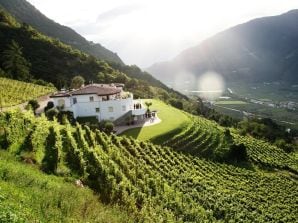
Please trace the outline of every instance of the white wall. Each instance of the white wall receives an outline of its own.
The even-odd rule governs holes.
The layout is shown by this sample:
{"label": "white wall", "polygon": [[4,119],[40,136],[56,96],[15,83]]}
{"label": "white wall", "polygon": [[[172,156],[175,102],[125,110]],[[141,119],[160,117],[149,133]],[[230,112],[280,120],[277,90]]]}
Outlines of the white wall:
{"label": "white wall", "polygon": [[[91,94],[89,95],[79,95],[68,97],[61,97],[53,98],[54,103],[55,107],[58,106],[58,101],[62,99],[65,101],[64,111],[72,111],[74,115],[74,118],[88,116],[97,116],[99,120],[111,120],[113,121],[119,118],[125,114],[132,109],[133,114],[138,115],[144,114],[146,112],[146,108],[142,109],[134,110],[134,102],[141,102],[139,101],[134,101],[132,97],[124,99],[119,99],[111,100],[113,97],[110,96],[110,100],[107,101],[102,101],[102,97],[100,97],[95,94]],[[73,99],[76,98],[78,103],[73,104]],[[93,95],[94,100],[93,103],[90,99]],[[96,108],[100,109],[99,113],[96,112]],[[112,112],[110,109],[108,108],[112,108]]]}
{"label": "white wall", "polygon": [[[90,116],[97,116],[100,121],[100,113],[96,113],[96,108],[98,108],[100,107],[99,103],[100,105],[101,98],[99,97],[95,94],[90,94],[88,95],[75,95],[71,97],[72,106],[74,115],[75,118],[79,117]],[[73,101],[75,97],[77,101],[77,103],[73,105]],[[93,97],[94,101],[90,101],[90,97]]]}
{"label": "white wall", "polygon": [[[101,119],[108,120],[112,120],[112,121],[117,119],[129,111],[133,109],[133,99],[131,98],[126,98],[128,99],[111,100],[107,101],[103,101],[100,103]],[[108,107],[112,107],[113,109],[113,111],[111,112]],[[123,110],[123,106],[125,106],[125,110]]]}

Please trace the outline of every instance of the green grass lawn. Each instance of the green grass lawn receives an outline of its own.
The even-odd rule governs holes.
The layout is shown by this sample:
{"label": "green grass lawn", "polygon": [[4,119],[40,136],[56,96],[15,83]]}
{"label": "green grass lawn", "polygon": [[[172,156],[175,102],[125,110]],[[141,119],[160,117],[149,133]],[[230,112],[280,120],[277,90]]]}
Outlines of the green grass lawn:
{"label": "green grass lawn", "polygon": [[233,105],[238,104],[238,105],[240,104],[245,105],[243,104],[247,104],[247,102],[236,100],[225,100],[223,101],[218,101],[214,104],[219,105]]}
{"label": "green grass lawn", "polygon": [[131,136],[139,140],[150,140],[156,143],[159,143],[171,137],[178,132],[186,125],[190,122],[190,118],[186,114],[180,110],[166,104],[158,100],[147,100],[152,102],[152,107],[151,105],[150,110],[157,110],[158,117],[162,120],[161,123],[151,126],[140,128],[129,129],[121,134],[122,135]]}

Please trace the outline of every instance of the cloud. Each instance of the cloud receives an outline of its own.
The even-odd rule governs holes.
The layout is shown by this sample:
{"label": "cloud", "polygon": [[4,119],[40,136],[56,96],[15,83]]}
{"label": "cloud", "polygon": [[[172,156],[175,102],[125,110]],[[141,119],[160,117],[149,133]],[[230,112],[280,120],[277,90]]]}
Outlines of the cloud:
{"label": "cloud", "polygon": [[116,7],[110,10],[106,11],[102,13],[98,16],[96,21],[97,23],[99,22],[101,23],[108,22],[117,18],[121,16],[129,14],[142,8],[143,7],[139,4],[133,3],[135,4],[127,4]]}

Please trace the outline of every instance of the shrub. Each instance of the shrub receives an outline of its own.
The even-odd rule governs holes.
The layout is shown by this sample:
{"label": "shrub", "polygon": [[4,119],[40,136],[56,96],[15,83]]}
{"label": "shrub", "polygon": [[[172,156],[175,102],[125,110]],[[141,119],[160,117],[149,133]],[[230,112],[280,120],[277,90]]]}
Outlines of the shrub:
{"label": "shrub", "polygon": [[59,151],[63,150],[62,149],[62,138],[60,134],[59,129],[54,127],[55,126],[51,126],[49,129],[49,133],[46,140],[45,150],[45,154],[44,158],[42,162],[42,168],[45,172],[50,173],[55,173],[57,169],[59,160]]}
{"label": "shrub", "polygon": [[49,109],[54,108],[54,103],[51,101],[50,100],[47,104],[47,105],[44,109],[44,110],[46,113]]}
{"label": "shrub", "polygon": [[40,107],[40,106],[37,100],[33,99],[31,100],[29,100],[27,105],[26,108],[27,110],[32,109],[34,113],[35,114],[36,114],[35,111],[36,109]]}
{"label": "shrub", "polygon": [[229,155],[229,160],[232,161],[238,162],[247,161],[248,157],[246,149],[246,146],[242,143],[240,144],[232,144],[230,148]]}
{"label": "shrub", "polygon": [[114,128],[114,126],[113,122],[112,122],[108,120],[104,120],[99,123],[99,127],[101,131],[105,131],[104,132],[109,134],[113,132]]}
{"label": "shrub", "polygon": [[52,108],[48,110],[47,109],[46,115],[49,120],[54,120],[54,118],[58,116],[59,112],[56,108]]}

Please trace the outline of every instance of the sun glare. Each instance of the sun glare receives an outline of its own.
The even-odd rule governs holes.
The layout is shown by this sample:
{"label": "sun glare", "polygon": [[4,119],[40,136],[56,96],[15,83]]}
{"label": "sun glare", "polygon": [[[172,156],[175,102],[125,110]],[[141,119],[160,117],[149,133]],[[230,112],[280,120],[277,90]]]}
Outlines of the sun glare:
{"label": "sun glare", "polygon": [[208,72],[204,74],[198,79],[198,92],[203,95],[203,97],[210,99],[218,98],[223,92],[225,88],[225,84],[223,79],[221,75],[215,72]]}
{"label": "sun glare", "polygon": [[255,0],[248,1],[230,0],[223,1],[213,0],[144,0],[140,1],[136,0],[63,0],[28,0],[49,17],[62,24],[73,28],[87,39],[101,44],[111,50],[118,53],[125,63],[130,64],[136,64],[141,67],[148,67],[156,62],[167,60],[172,58],[183,50],[198,44],[203,40],[227,28],[237,24],[245,22],[253,18],[281,13],[293,8],[298,7],[297,1],[291,0],[283,0],[283,4],[274,3],[270,0],[259,1]]}

